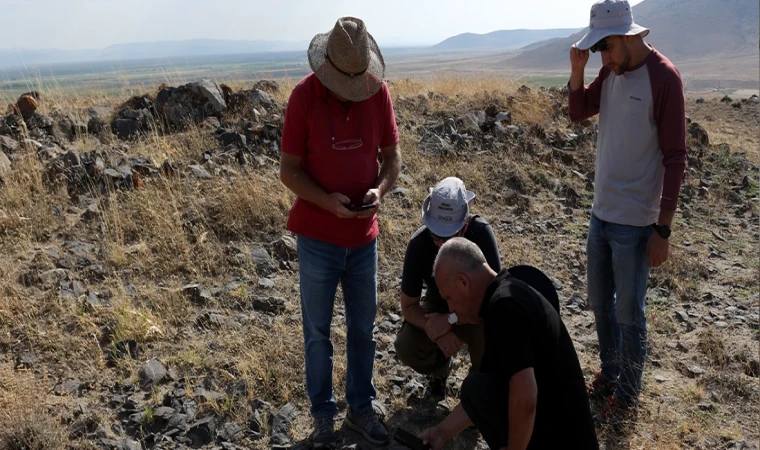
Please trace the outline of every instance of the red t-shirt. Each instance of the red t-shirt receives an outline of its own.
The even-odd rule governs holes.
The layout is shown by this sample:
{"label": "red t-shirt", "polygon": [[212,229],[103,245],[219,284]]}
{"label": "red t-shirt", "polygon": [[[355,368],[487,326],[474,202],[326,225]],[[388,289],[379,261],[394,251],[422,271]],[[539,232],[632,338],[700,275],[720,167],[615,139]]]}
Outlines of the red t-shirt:
{"label": "red t-shirt", "polygon": [[[292,91],[286,110],[282,136],[281,151],[302,158],[301,165],[314,182],[328,193],[338,192],[347,196],[355,204],[361,204],[368,189],[374,188],[379,172],[378,150],[398,143],[398,132],[391,97],[387,85],[383,83],[381,90],[369,99],[346,106],[328,94],[327,89],[313,73],[304,78]],[[298,197],[290,211],[287,228],[296,234],[348,248],[355,248],[368,244],[380,234],[376,216],[364,219],[342,219],[314,204]],[[341,151],[333,148],[333,132],[336,143],[347,142]],[[353,149],[360,138],[362,146]]]}

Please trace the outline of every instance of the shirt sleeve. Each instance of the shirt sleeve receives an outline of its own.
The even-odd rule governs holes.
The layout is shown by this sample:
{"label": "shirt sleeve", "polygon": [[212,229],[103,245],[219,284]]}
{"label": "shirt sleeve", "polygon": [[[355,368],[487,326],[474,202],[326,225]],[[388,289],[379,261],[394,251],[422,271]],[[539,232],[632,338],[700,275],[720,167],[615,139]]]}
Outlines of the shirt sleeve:
{"label": "shirt sleeve", "polygon": [[611,71],[606,67],[602,67],[597,77],[588,86],[584,86],[574,91],[569,89],[569,82],[568,85],[569,92],[568,101],[570,119],[575,122],[580,122],[597,114],[600,110],[602,84]]}
{"label": "shirt sleeve", "polygon": [[421,296],[424,279],[423,275],[420,270],[420,250],[417,241],[414,237],[408,243],[404,260],[401,285],[401,289],[404,294],[410,297],[415,298]]}
{"label": "shirt sleeve", "polygon": [[308,127],[307,114],[302,97],[302,85],[298,85],[292,92],[287,104],[283,126],[281,142],[281,151],[292,155],[301,157],[306,153],[308,138]]}
{"label": "shirt sleeve", "polygon": [[682,80],[677,70],[674,66],[661,63],[654,70],[650,70],[650,80],[653,84],[654,96],[653,110],[658,132],[659,145],[663,155],[663,163],[665,170],[660,208],[671,210],[676,209],[686,163],[686,135],[685,104]]}
{"label": "shirt sleeve", "polygon": [[535,344],[533,336],[533,331],[536,325],[534,315],[530,311],[526,303],[515,298],[502,299],[498,307],[501,311],[489,311],[489,314],[499,314],[495,317],[504,318],[502,340],[499,344],[499,356],[498,365],[501,373],[508,380],[515,374],[527,368],[535,367]]}
{"label": "shirt sleeve", "polygon": [[475,242],[483,253],[491,269],[498,273],[501,269],[500,257],[497,242],[492,227],[486,222],[481,229],[480,229],[475,237]]}
{"label": "shirt sleeve", "polygon": [[384,112],[383,119],[383,135],[380,146],[382,148],[393,145],[399,142],[399,134],[397,125],[390,91],[386,83],[383,84],[381,89],[383,93],[383,108]]}

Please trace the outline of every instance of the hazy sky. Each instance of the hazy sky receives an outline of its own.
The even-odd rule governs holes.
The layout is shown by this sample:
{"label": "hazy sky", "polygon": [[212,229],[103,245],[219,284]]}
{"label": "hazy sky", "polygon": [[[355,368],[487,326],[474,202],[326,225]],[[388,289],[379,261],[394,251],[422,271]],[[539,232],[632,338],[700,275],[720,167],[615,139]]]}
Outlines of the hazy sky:
{"label": "hazy sky", "polygon": [[[99,48],[117,43],[204,38],[216,39],[309,41],[315,33],[329,31],[339,16],[350,15],[362,18],[380,45],[434,43],[446,37],[465,32],[483,33],[503,29],[528,28],[580,28],[586,26],[592,0],[285,0],[277,1],[257,0],[0,0],[0,29],[3,37],[0,41],[0,48],[55,48],[68,49]],[[634,5],[642,0],[629,0]]]}

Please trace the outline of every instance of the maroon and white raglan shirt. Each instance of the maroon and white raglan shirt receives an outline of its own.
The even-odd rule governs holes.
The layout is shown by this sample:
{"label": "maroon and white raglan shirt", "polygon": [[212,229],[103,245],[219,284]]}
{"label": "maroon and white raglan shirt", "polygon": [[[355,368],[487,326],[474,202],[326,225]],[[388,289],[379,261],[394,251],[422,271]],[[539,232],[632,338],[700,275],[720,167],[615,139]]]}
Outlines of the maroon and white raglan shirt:
{"label": "maroon and white raglan shirt", "polygon": [[686,165],[686,140],[685,107],[682,81],[678,70],[666,57],[653,49],[642,63],[619,76],[606,67],[602,68],[598,76],[592,83],[569,93],[569,110],[571,121],[581,121],[599,113],[599,129],[597,145],[594,200],[592,211],[599,219],[612,223],[635,226],[647,226],[657,222],[661,208],[675,210]]}

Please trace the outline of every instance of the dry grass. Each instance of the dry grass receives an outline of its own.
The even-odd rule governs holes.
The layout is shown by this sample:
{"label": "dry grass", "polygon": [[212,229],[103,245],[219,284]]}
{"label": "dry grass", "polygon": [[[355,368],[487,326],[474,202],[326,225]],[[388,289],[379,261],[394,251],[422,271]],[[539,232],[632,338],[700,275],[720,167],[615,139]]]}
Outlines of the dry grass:
{"label": "dry grass", "polygon": [[15,374],[10,371],[7,366],[0,368],[0,448],[7,450],[56,450],[62,448],[62,443],[69,440],[65,429],[60,423],[60,417],[56,417],[54,410],[48,403],[43,393],[47,388],[43,386],[30,374]]}

